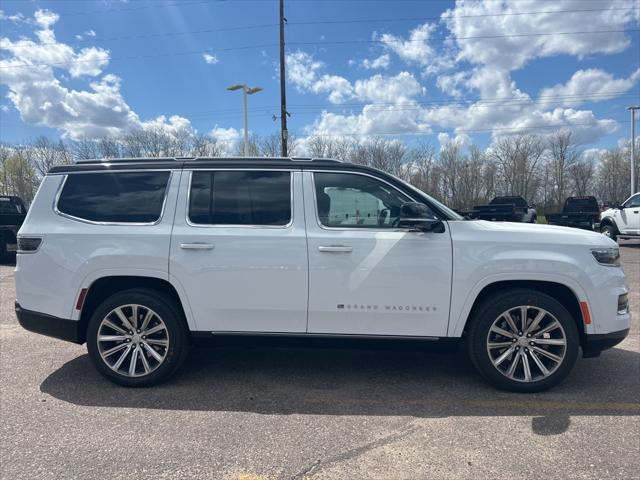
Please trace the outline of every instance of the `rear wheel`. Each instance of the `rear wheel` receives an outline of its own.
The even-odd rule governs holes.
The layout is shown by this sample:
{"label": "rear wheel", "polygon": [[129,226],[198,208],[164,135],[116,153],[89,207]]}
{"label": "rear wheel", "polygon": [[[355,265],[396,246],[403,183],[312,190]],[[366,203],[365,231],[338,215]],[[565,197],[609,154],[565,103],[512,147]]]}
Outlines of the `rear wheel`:
{"label": "rear wheel", "polygon": [[471,358],[479,372],[488,380],[499,388],[516,392],[535,392],[547,389],[562,381],[570,372],[577,358],[579,347],[579,335],[574,319],[558,301],[547,295],[533,290],[511,290],[491,297],[480,307],[473,321],[469,334],[469,348]]}
{"label": "rear wheel", "polygon": [[616,239],[617,241],[617,230],[613,225],[607,224],[601,227],[601,233],[615,241]]}
{"label": "rear wheel", "polygon": [[107,299],[96,309],[89,323],[87,334],[87,346],[90,357],[99,372],[108,379],[123,386],[136,387],[150,386],[165,380],[177,370],[186,357],[188,345],[188,338],[181,309],[172,301],[164,298],[153,290],[135,289],[118,293]]}

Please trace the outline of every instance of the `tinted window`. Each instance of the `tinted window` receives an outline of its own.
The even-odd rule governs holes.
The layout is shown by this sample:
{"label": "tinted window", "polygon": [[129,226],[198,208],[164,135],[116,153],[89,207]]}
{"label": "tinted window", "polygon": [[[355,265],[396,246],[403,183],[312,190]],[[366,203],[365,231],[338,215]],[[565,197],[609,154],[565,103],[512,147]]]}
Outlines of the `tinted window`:
{"label": "tinted window", "polygon": [[330,173],[314,173],[318,217],[322,225],[330,227],[365,228],[396,228],[400,213],[401,204],[412,201],[406,196],[385,183],[370,177],[356,174]]}
{"label": "tinted window", "polygon": [[59,211],[75,217],[92,221],[103,222],[147,223],[158,221],[161,214],[170,172],[141,172],[139,173],[94,173],[69,175],[66,180],[57,205]]}
{"label": "tinted window", "polygon": [[520,197],[495,197],[490,203],[491,205],[506,204],[513,204],[519,207],[528,207],[527,203],[524,198]]}
{"label": "tinted window", "polygon": [[15,200],[8,197],[0,197],[0,214],[20,214],[25,213],[21,203],[20,203]]}
{"label": "tinted window", "polygon": [[624,208],[633,208],[640,207],[640,195],[636,195],[632,197],[625,203]]}
{"label": "tinted window", "polygon": [[567,212],[599,212],[598,204],[596,198],[592,197],[575,197],[567,199],[565,204],[564,211]]}
{"label": "tinted window", "polygon": [[215,225],[248,225],[281,226],[287,225],[291,220],[291,181],[289,172],[271,171],[194,171],[192,177],[189,211],[189,218],[192,223]]}

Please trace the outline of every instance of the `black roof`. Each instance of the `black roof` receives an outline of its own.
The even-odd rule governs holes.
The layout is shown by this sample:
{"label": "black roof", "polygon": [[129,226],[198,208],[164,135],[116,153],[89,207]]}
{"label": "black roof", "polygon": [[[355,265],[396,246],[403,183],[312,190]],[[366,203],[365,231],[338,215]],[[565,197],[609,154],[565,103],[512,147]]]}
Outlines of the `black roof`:
{"label": "black roof", "polygon": [[193,169],[219,167],[274,168],[295,168],[299,169],[325,167],[339,168],[343,166],[351,168],[374,170],[366,167],[337,160],[295,157],[288,158],[278,157],[273,158],[269,157],[200,157],[196,158],[188,157],[178,157],[172,158],[164,157],[162,158],[127,158],[83,160],[71,165],[55,166],[48,171],[51,174],[113,170],[140,169],[179,169],[186,168]]}

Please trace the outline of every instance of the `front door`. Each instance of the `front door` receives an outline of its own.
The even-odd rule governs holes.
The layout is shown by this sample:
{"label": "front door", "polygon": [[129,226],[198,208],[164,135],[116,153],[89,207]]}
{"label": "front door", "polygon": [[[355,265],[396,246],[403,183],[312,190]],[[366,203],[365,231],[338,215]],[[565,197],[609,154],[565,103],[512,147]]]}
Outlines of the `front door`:
{"label": "front door", "polygon": [[308,333],[401,336],[446,336],[451,292],[452,260],[452,247],[449,229],[445,221],[445,232],[415,232],[397,228],[401,204],[414,200],[381,179],[359,173],[319,171],[303,173],[309,259],[309,300]]}
{"label": "front door", "polygon": [[171,280],[179,282],[188,299],[198,330],[217,332],[265,332],[302,333],[306,332],[308,271],[306,238],[302,202],[302,180],[300,171],[252,170],[194,170],[183,174],[171,245],[169,268]]}
{"label": "front door", "polygon": [[616,223],[621,233],[635,235],[640,234],[640,194],[636,194],[631,197],[622,205],[620,209],[616,211],[615,216]]}

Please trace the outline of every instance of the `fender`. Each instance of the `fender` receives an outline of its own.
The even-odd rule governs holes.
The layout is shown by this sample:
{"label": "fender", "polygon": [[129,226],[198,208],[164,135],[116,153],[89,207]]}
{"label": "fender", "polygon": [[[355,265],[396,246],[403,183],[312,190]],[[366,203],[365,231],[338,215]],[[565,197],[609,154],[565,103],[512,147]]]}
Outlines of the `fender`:
{"label": "fender", "polygon": [[[523,278],[522,273],[515,273],[507,273],[491,275],[484,277],[473,286],[467,296],[460,314],[457,318],[450,318],[448,336],[453,337],[461,337],[474,303],[481,291],[486,287],[494,283],[505,281],[543,281],[561,284],[567,287],[572,291],[579,301],[589,301],[583,288],[573,279],[564,275],[539,272],[527,272],[526,278]],[[586,334],[595,333],[593,324],[585,325]]]}
{"label": "fender", "polygon": [[80,284],[76,287],[71,313],[68,318],[75,320],[79,320],[82,312],[75,309],[75,303],[78,294],[82,288],[90,288],[94,282],[101,278],[119,276],[136,277],[134,276],[153,278],[168,282],[177,292],[184,311],[188,326],[190,330],[197,330],[196,324],[188,298],[184,289],[181,284],[164,270],[140,269],[131,269],[116,268],[112,269],[102,269],[91,272],[85,276]]}

